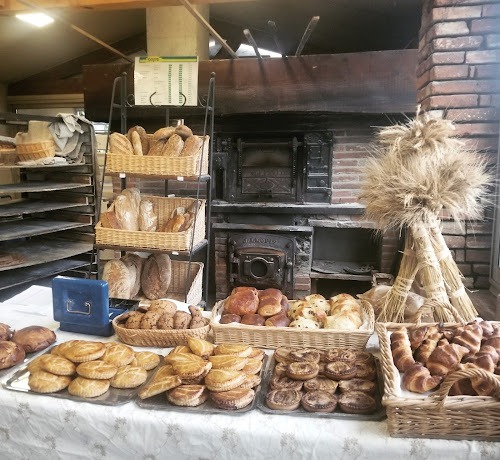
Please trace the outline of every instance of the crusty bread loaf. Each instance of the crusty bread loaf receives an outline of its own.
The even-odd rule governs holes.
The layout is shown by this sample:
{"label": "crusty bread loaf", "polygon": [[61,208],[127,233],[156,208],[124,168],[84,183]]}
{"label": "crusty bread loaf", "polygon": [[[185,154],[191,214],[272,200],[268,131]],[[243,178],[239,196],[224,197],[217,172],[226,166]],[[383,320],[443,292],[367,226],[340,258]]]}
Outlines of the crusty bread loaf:
{"label": "crusty bread loaf", "polygon": [[154,133],[153,136],[154,141],[165,141],[169,139],[175,132],[175,128],[173,127],[163,127],[165,128],[161,128]]}
{"label": "crusty bread loaf", "polygon": [[113,298],[130,299],[132,290],[135,282],[135,274],[130,271],[125,263],[118,259],[112,259],[105,264],[103,270],[102,279],[108,282],[109,296]]}
{"label": "crusty bread loaf", "polygon": [[[140,137],[141,145],[141,149],[142,155],[147,155],[149,150],[149,139],[146,132],[144,128],[140,126],[135,126],[131,128],[130,128],[127,134],[128,139],[132,142],[132,136],[133,132],[136,132]],[[133,153],[137,154],[139,153],[135,152]]]}
{"label": "crusty bread loaf", "polygon": [[141,195],[140,190],[136,187],[131,187],[124,190],[122,190],[121,194],[129,197],[135,209],[138,211],[141,200]]}
{"label": "crusty bread loaf", "polygon": [[165,146],[162,150],[162,155],[170,157],[177,157],[181,154],[184,144],[182,138],[177,134],[173,134],[168,140],[165,145]]}
{"label": "crusty bread loaf", "polygon": [[171,260],[167,254],[152,254],[146,261],[143,267],[141,278],[141,285],[143,293],[148,298],[152,300],[158,299],[166,296],[171,280]]}
{"label": "crusty bread loaf", "polygon": [[139,231],[138,222],[138,214],[130,198],[124,195],[120,195],[115,198],[114,204],[114,210],[115,214],[120,226],[124,230],[135,231]]}
{"label": "crusty bread loaf", "polygon": [[193,156],[198,154],[199,153],[202,146],[203,141],[201,137],[193,135],[189,137],[184,141],[184,145],[180,156]]}
{"label": "crusty bread loaf", "polygon": [[100,217],[100,221],[103,228],[120,229],[121,229],[121,226],[116,216],[115,212],[111,211],[107,211],[109,212],[102,213]]}
{"label": "crusty bread loaf", "polygon": [[120,259],[127,267],[131,273],[134,273],[134,282],[130,293],[130,297],[133,298],[137,296],[140,290],[141,286],[141,278],[142,270],[145,260],[137,254],[128,253]]}
{"label": "crusty bread loaf", "polygon": [[150,200],[142,200],[140,204],[139,209],[138,223],[140,231],[155,232],[157,229],[158,217],[154,209],[154,203]]}
{"label": "crusty bread loaf", "polygon": [[133,151],[135,155],[139,156],[143,156],[143,149],[141,141],[141,137],[137,131],[133,131],[131,134],[131,142],[133,147]]}
{"label": "crusty bread loaf", "polygon": [[239,315],[231,314],[222,314],[219,323],[222,324],[228,324],[232,322],[236,322],[239,323],[241,322],[241,318]]}
{"label": "crusty bread loaf", "polygon": [[128,138],[124,135],[119,133],[111,133],[109,141],[109,150],[111,153],[120,154],[132,155],[134,154],[132,145]]}
{"label": "crusty bread loaf", "polygon": [[194,135],[191,129],[187,126],[183,124],[179,124],[175,129],[175,134],[179,135],[182,139],[186,139]]}
{"label": "crusty bread loaf", "polygon": [[159,141],[152,140],[150,143],[150,147],[147,155],[150,156],[162,156],[162,151],[167,141],[165,140],[157,140]]}

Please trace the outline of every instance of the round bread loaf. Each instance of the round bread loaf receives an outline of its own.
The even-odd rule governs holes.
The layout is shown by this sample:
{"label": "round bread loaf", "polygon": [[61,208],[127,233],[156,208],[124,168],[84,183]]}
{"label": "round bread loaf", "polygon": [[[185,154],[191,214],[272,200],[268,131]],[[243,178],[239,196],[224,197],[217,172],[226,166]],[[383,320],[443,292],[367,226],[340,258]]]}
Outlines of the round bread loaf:
{"label": "round bread loaf", "polygon": [[168,290],[171,282],[171,261],[169,256],[165,254],[152,254],[146,261],[144,265],[141,277],[141,285],[143,293],[148,299],[155,300],[166,296]]}
{"label": "round bread loaf", "polygon": [[130,299],[135,285],[135,270],[129,270],[126,264],[119,259],[112,259],[106,263],[103,270],[102,279],[103,280],[108,282],[109,297],[113,298]]}
{"label": "round bread loaf", "polygon": [[50,345],[55,342],[56,336],[54,332],[47,328],[39,326],[28,326],[30,327],[23,328],[15,332],[12,337],[12,340],[24,348],[25,352],[33,352],[45,349]]}
{"label": "round bread loaf", "polygon": [[6,324],[0,323],[0,341],[9,340],[11,340],[10,339],[12,335],[12,331],[8,325]]}
{"label": "round bread loaf", "polygon": [[25,352],[22,346],[14,342],[6,341],[0,341],[0,370],[3,369],[9,368],[23,361],[25,357]]}

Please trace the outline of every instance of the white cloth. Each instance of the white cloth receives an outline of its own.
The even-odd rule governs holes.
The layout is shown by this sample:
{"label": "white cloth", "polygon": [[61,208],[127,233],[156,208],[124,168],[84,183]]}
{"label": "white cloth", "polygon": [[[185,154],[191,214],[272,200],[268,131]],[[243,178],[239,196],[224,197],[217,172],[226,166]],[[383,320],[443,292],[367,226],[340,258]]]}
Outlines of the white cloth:
{"label": "white cloth", "polygon": [[[348,421],[339,419],[274,415],[264,413],[257,409],[241,415],[221,414],[200,414],[176,411],[146,410],[131,402],[121,406],[107,406],[12,391],[0,388],[0,458],[19,459],[140,459],[284,459],[288,460],[315,459],[409,459],[413,460],[470,459],[492,460],[500,458],[500,443],[422,439],[391,438],[388,434],[386,421],[374,422]],[[16,328],[34,324],[55,328],[58,324],[53,321],[50,289],[33,287],[30,295],[22,294],[0,305],[0,321]],[[117,341],[116,336],[105,338],[64,332],[56,329],[58,342],[75,338],[105,341]],[[170,349],[152,349],[166,355]],[[376,346],[376,340],[371,338],[370,347]],[[0,381],[5,382],[9,376],[4,376]]]}

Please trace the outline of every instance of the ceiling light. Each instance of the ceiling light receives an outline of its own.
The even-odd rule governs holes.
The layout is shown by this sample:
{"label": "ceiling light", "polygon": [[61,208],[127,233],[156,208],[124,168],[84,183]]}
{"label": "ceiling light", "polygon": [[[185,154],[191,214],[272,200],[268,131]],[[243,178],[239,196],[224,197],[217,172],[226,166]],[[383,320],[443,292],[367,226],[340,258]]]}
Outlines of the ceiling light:
{"label": "ceiling light", "polygon": [[43,13],[28,13],[24,14],[17,14],[15,17],[23,21],[31,24],[37,27],[42,27],[51,23],[54,22],[54,19],[47,15]]}

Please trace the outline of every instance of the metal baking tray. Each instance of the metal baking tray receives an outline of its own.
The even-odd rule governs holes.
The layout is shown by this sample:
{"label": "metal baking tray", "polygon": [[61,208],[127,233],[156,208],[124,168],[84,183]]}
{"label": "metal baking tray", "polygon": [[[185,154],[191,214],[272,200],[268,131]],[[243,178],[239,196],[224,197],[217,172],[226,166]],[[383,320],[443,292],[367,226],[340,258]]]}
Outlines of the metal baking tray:
{"label": "metal baking tray", "polygon": [[[80,397],[71,395],[66,389],[53,393],[38,393],[30,390],[28,384],[29,372],[27,368],[28,363],[14,373],[3,385],[8,390],[18,391],[40,396],[46,396],[65,399],[103,405],[122,405],[136,398],[139,390],[147,383],[154,373],[163,362],[163,358],[160,354],[160,363],[155,369],[148,371],[148,376],[144,384],[138,387],[127,389],[121,389],[110,387],[106,393],[97,397],[91,398]],[[51,353],[49,348],[45,353]]]}
{"label": "metal baking tray", "polygon": [[253,410],[260,393],[269,358],[266,354],[263,359],[262,369],[259,373],[262,380],[258,386],[254,388],[255,394],[253,401],[247,406],[241,409],[235,410],[228,410],[215,407],[210,399],[198,406],[193,407],[177,406],[169,402],[164,392],[160,394],[143,400],[139,398],[136,400],[136,404],[144,408],[158,410],[178,411],[190,413],[203,413],[208,414],[219,413],[235,415],[239,415]]}
{"label": "metal baking tray", "polygon": [[342,412],[338,407],[332,413],[314,412],[308,412],[300,406],[294,410],[278,410],[270,409],[266,404],[266,396],[268,392],[271,378],[276,363],[273,357],[262,381],[262,388],[258,397],[257,406],[260,410],[266,413],[272,414],[296,416],[301,416],[317,418],[335,418],[347,420],[372,421],[379,421],[386,417],[386,411],[381,402],[381,398],[384,393],[380,362],[375,357],[377,372],[377,386],[375,396],[374,396],[377,403],[377,408],[375,412],[371,414],[351,414]]}

